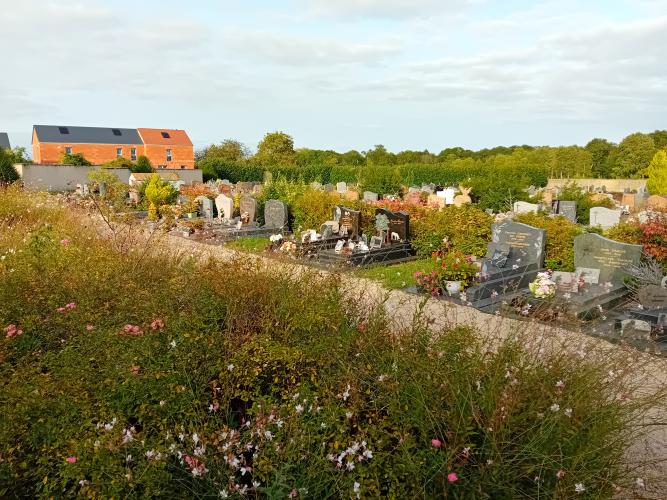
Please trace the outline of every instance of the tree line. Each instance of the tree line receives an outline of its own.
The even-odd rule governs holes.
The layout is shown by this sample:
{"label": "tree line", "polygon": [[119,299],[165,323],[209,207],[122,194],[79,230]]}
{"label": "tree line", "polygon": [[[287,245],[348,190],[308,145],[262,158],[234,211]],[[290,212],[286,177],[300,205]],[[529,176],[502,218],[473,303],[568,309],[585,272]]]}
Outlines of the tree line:
{"label": "tree line", "polygon": [[248,167],[264,167],[268,169],[297,167],[301,169],[344,167],[383,167],[413,165],[429,165],[439,168],[455,168],[465,164],[473,169],[485,168],[496,164],[525,166],[526,160],[545,177],[639,178],[647,177],[649,165],[656,153],[667,148],[667,130],[648,133],[632,133],[617,144],[605,139],[595,138],[583,146],[540,146],[520,145],[505,147],[486,148],[476,151],[459,147],[447,148],[436,154],[427,150],[421,151],[407,150],[396,153],[388,151],[384,145],[377,145],[366,151],[351,150],[346,152],[305,148],[295,149],[293,138],[284,132],[267,133],[258,145],[256,153],[252,154],[247,146],[237,140],[229,139],[196,151],[197,166],[202,169],[206,178],[234,177],[234,171],[241,173]]}

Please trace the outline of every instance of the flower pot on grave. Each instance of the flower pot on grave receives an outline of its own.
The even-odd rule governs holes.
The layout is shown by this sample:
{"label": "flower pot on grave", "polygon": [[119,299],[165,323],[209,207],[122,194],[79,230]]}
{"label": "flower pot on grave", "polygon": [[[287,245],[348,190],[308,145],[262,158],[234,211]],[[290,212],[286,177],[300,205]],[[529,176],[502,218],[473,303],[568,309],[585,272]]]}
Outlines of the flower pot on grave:
{"label": "flower pot on grave", "polygon": [[460,281],[445,281],[445,288],[449,295],[456,295],[461,293],[462,289],[462,282]]}

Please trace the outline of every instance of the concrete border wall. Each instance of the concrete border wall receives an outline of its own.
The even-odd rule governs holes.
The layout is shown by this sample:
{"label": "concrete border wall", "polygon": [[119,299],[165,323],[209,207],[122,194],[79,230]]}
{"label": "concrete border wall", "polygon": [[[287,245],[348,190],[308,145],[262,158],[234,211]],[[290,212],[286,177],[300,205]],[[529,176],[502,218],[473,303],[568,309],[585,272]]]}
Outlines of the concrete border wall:
{"label": "concrete border wall", "polygon": [[546,189],[561,188],[568,184],[573,183],[585,190],[595,191],[604,187],[607,193],[622,193],[627,189],[637,191],[642,190],[647,191],[646,187],[647,179],[549,179]]}
{"label": "concrete border wall", "polygon": [[[98,170],[102,167],[96,166],[84,166],[48,165],[36,164],[17,164],[15,166],[23,182],[25,188],[32,190],[59,192],[76,190],[77,184],[85,184],[89,182],[88,173],[94,170]],[[203,181],[203,175],[201,170],[163,170],[159,172],[168,172],[177,174],[186,184],[190,184]],[[130,169],[105,169],[105,171],[116,174],[121,182],[129,184]]]}

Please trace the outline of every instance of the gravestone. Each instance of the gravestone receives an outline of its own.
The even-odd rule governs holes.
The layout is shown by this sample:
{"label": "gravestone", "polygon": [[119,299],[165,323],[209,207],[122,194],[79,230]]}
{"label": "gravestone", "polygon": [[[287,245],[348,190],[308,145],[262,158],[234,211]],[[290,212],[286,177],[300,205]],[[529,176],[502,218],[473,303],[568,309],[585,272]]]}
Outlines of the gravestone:
{"label": "gravestone", "polygon": [[472,188],[460,187],[461,194],[456,196],[453,201],[453,203],[456,207],[460,207],[465,204],[469,204],[473,202],[469,194]]}
{"label": "gravestone", "polygon": [[325,240],[332,237],[334,233],[332,225],[324,223],[320,228],[320,230],[321,240]]}
{"label": "gravestone", "polygon": [[420,188],[417,186],[410,186],[408,190],[408,193],[418,193],[420,192]]}
{"label": "gravestone", "polygon": [[430,195],[433,194],[434,194],[434,190],[435,186],[431,184],[423,184],[421,188],[421,191]]}
{"label": "gravestone", "polygon": [[322,184],[318,182],[312,182],[310,185],[313,189],[320,190],[323,188]]}
{"label": "gravestone", "polygon": [[640,289],[637,293],[637,298],[642,307],[649,310],[658,309],[663,309],[667,308],[667,289],[657,285],[649,285]]}
{"label": "gravestone", "polygon": [[435,194],[429,194],[427,202],[428,206],[433,208],[440,209],[445,207],[445,199]]}
{"label": "gravestone", "polygon": [[200,206],[202,216],[208,219],[212,219],[213,217],[214,204],[212,200],[205,196],[201,195],[196,198]]}
{"label": "gravestone", "polygon": [[643,246],[617,242],[593,233],[585,233],[576,237],[574,243],[574,256],[575,266],[600,270],[599,281],[603,283],[622,283],[624,278],[627,274],[624,269],[640,263]]}
{"label": "gravestone", "polygon": [[334,187],[333,184],[328,183],[324,185],[323,188],[325,192],[329,192],[329,193],[334,191]]}
{"label": "gravestone", "polygon": [[446,205],[451,205],[454,203],[454,199],[456,195],[456,190],[453,188],[449,187],[441,191],[438,191],[436,194],[444,199]]}
{"label": "gravestone", "polygon": [[541,267],[543,263],[546,241],[546,234],[545,230],[537,228],[524,224],[507,220],[500,223],[492,225],[492,239],[493,243],[507,244],[510,248],[510,263],[525,265],[531,263],[536,263]]}
{"label": "gravestone", "polygon": [[376,221],[378,215],[383,215],[387,217],[388,221],[388,226],[389,238],[391,241],[391,234],[395,232],[403,243],[409,239],[409,214],[402,212],[395,212],[382,208],[378,208],[376,211]]}
{"label": "gravestone", "polygon": [[218,218],[230,220],[233,216],[233,199],[229,197],[224,194],[221,194],[216,197],[215,202],[218,213]]}
{"label": "gravestone", "polygon": [[238,182],[236,185],[236,190],[243,193],[248,193],[252,192],[254,185],[252,182]]}
{"label": "gravestone", "polygon": [[288,210],[286,205],[281,200],[269,200],[265,203],[264,212],[265,229],[284,229],[287,227],[288,219]]}
{"label": "gravestone", "polygon": [[404,196],[404,202],[411,205],[420,205],[421,203],[421,193],[418,191],[411,191]]}
{"label": "gravestone", "polygon": [[614,210],[603,207],[592,207],[590,210],[590,226],[600,226],[604,229],[611,228],[619,223],[622,214],[622,210]]}
{"label": "gravestone", "polygon": [[513,204],[513,212],[517,214],[528,213],[537,213],[539,209],[539,205],[521,201],[518,201]]}
{"label": "gravestone", "polygon": [[363,195],[363,200],[366,202],[371,202],[378,201],[378,194],[374,192],[366,191],[365,191]]}
{"label": "gravestone", "polygon": [[243,195],[240,200],[240,209],[241,219],[244,224],[252,224],[255,222],[256,212],[256,208],[257,202],[253,197],[248,195]]}
{"label": "gravestone", "polygon": [[338,182],[336,185],[336,191],[340,194],[345,194],[347,191],[347,184],[344,182]]}
{"label": "gravestone", "polygon": [[349,201],[358,201],[359,199],[359,194],[357,191],[353,190],[348,190],[344,195],[345,199]]}
{"label": "gravestone", "polygon": [[340,213],[340,219],[338,220],[340,227],[340,233],[345,236],[355,239],[359,237],[361,224],[361,212],[353,210],[339,205]]}
{"label": "gravestone", "polygon": [[565,217],[572,222],[576,222],[577,218],[577,206],[575,201],[571,201],[557,200],[552,203],[556,206],[554,211],[552,207],[552,212],[558,215]]}

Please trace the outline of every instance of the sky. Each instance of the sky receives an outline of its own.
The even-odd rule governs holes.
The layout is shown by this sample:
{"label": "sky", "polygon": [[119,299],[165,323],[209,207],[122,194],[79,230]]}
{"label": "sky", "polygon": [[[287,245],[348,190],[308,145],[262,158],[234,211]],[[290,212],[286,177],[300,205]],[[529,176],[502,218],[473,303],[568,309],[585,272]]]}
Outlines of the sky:
{"label": "sky", "polygon": [[13,145],[29,146],[32,124],[172,128],[186,129],[197,148],[232,137],[254,149],[266,132],[283,131],[293,136],[296,147],[365,151],[380,143],[391,151],[427,149],[436,153],[446,147],[461,146],[474,149],[513,144],[552,145],[583,144],[598,136],[617,142],[629,133],[667,128],[667,0],[337,0],[141,0],[0,0],[0,45],[3,55],[0,76],[0,131],[8,131]]}

